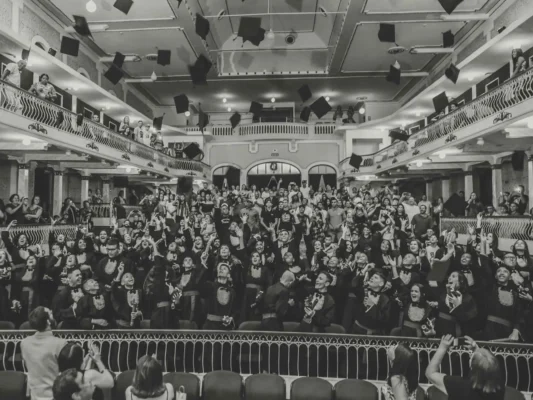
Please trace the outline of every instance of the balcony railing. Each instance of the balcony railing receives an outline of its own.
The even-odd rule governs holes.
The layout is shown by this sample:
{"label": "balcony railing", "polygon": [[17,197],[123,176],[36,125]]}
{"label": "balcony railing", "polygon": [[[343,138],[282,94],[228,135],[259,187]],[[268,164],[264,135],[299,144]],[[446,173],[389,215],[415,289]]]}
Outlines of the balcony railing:
{"label": "balcony railing", "polygon": [[46,256],[50,254],[49,241],[50,234],[53,233],[56,238],[60,235],[64,235],[66,240],[75,240],[79,225],[57,225],[53,226],[49,225],[20,225],[12,228],[9,231],[10,240],[14,241],[22,235],[26,236],[28,243],[32,246],[40,247]]}
{"label": "balcony railing", "polygon": [[[376,167],[384,161],[395,158],[410,151],[414,151],[413,157],[424,151],[424,147],[442,138],[447,137],[445,143],[453,142],[456,138],[452,133],[483,120],[494,117],[494,124],[512,117],[504,112],[505,109],[533,98],[533,68],[530,69],[490,91],[478,97],[469,103],[451,112],[436,122],[409,137],[409,141],[395,143],[370,155],[363,155],[362,167]],[[341,169],[348,171],[353,169],[348,163],[349,157],[340,162]]]}
{"label": "balcony railing", "polygon": [[[244,375],[262,372],[275,373],[284,376],[317,376],[330,379],[355,378],[377,381],[387,380],[389,368],[386,352],[389,347],[401,342],[408,342],[417,355],[419,367],[419,383],[427,383],[424,371],[439,345],[440,340],[410,338],[286,332],[202,331],[140,331],[132,332],[120,331],[55,331],[55,335],[81,345],[87,350],[90,341],[100,346],[103,363],[114,373],[135,369],[137,359],[146,354],[155,355],[162,364],[165,372],[205,373],[221,369],[230,370]],[[507,386],[514,387],[524,392],[531,392],[533,377],[530,372],[533,365],[533,345],[478,342],[480,346],[491,350],[502,364]],[[0,331],[0,370],[27,371],[20,355],[20,344],[23,338],[33,333],[28,331]],[[465,377],[469,374],[469,360],[467,348],[461,347],[451,347],[442,364],[442,372]]]}
{"label": "balcony railing", "polygon": [[6,111],[23,116],[30,120],[29,130],[35,122],[58,130],[89,141],[88,149],[97,149],[99,145],[104,145],[126,154],[132,154],[150,162],[154,162],[169,168],[194,171],[205,173],[209,172],[209,166],[201,162],[173,158],[152,148],[121,135],[99,124],[84,118],[80,126],[77,122],[77,115],[49,101],[39,98],[4,81],[0,81],[0,109]]}
{"label": "balcony railing", "polygon": [[[253,138],[257,135],[271,135],[293,137],[295,136],[300,137],[318,135],[333,135],[337,126],[333,123],[319,123],[315,124],[295,123],[290,122],[284,123],[264,123],[256,123],[241,125],[233,128],[229,125],[213,125],[205,128],[212,136],[223,137],[236,136]],[[199,127],[181,127],[187,132],[195,132],[199,131]]]}
{"label": "balcony railing", "polygon": [[[486,234],[491,233],[497,235],[498,241],[499,249],[507,252],[511,251],[511,246],[518,240],[522,240],[526,242],[531,252],[533,252],[533,219],[526,217],[488,217],[481,220],[481,230]],[[477,224],[477,218],[458,217],[460,218],[441,218],[441,230],[446,230],[450,231],[453,228],[458,235],[458,242],[464,245],[468,239],[468,227],[476,228]]]}

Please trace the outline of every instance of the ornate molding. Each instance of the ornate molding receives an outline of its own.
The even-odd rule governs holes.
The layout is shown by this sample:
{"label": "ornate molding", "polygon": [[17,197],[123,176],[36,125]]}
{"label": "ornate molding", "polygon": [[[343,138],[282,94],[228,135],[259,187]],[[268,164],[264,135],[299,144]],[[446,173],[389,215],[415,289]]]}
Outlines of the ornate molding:
{"label": "ornate molding", "polygon": [[81,176],[81,181],[89,181],[91,177],[89,176]]}
{"label": "ornate molding", "polygon": [[18,170],[29,170],[29,164],[23,163],[19,164],[18,165]]}
{"label": "ornate molding", "polygon": [[64,171],[56,170],[54,170],[54,176],[62,176],[64,175]]}

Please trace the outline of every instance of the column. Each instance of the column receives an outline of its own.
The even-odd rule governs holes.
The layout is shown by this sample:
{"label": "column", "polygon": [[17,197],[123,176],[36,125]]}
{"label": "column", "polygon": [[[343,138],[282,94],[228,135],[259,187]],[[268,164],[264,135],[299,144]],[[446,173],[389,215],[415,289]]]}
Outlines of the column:
{"label": "column", "polygon": [[426,194],[428,201],[433,201],[433,180],[429,179],[430,180],[425,180],[426,190]]}
{"label": "column", "polygon": [[450,191],[450,177],[448,176],[442,176],[441,179],[442,190],[441,190],[443,201],[446,202],[449,198],[451,194]]}
{"label": "column", "polygon": [[102,179],[103,184],[102,189],[102,194],[103,202],[105,203],[109,203],[110,201],[110,180],[108,179]]}
{"label": "column", "polygon": [[53,215],[59,215],[61,211],[63,200],[63,176],[64,172],[61,170],[54,170],[54,174],[53,197]]}
{"label": "column", "polygon": [[[247,186],[247,175],[246,170],[242,169],[240,171],[240,186],[242,187],[243,184],[246,184]],[[231,186],[229,182],[228,181],[228,186]]]}
{"label": "column", "polygon": [[465,197],[467,200],[474,191],[473,178],[473,172],[471,171],[464,171],[464,187]]}
{"label": "column", "polygon": [[[492,203],[497,205],[502,189],[502,164],[491,164],[492,174]],[[528,171],[529,169],[529,161],[528,163]]]}
{"label": "column", "polygon": [[528,187],[529,205],[530,209],[532,207],[533,197],[533,155],[528,156],[528,164],[527,162],[528,170]]}
{"label": "column", "polygon": [[90,176],[86,175],[82,175],[81,178],[81,199],[82,203],[87,200],[88,200],[88,196],[89,184]]}
{"label": "column", "polygon": [[302,169],[301,172],[301,181],[307,181],[308,186],[309,184],[309,170],[307,169]]}
{"label": "column", "polygon": [[17,193],[20,198],[29,197],[29,164],[18,164],[17,188]]}

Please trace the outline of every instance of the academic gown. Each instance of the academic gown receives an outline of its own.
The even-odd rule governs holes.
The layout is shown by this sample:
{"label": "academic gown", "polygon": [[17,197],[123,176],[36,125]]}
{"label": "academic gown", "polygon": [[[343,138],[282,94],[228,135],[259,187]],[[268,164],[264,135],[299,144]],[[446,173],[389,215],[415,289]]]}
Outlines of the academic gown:
{"label": "academic gown", "polygon": [[488,341],[493,340],[507,338],[512,333],[513,329],[520,330],[522,318],[522,308],[516,287],[511,282],[505,287],[496,284],[485,298],[487,317],[484,327],[483,334],[483,339]]}
{"label": "academic gown", "polygon": [[261,329],[267,331],[283,331],[283,324],[282,322],[290,307],[288,302],[289,300],[289,289],[282,285],[280,281],[268,287],[263,297]]}
{"label": "academic gown", "polygon": [[[113,308],[108,293],[94,295],[87,294],[79,300],[77,309],[76,310],[81,328],[85,330],[98,330],[113,329],[115,326],[115,317]],[[94,319],[102,319],[107,321],[108,325],[106,326],[94,324],[92,321]]]}

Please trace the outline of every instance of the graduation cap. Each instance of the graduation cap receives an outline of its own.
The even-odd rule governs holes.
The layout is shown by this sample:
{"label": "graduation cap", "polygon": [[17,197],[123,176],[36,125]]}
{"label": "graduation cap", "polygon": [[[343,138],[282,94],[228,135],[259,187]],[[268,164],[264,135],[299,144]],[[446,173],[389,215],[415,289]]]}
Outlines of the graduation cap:
{"label": "graduation cap", "polygon": [[157,64],[160,65],[165,66],[170,64],[171,62],[171,51],[169,50],[158,50],[157,57]]}
{"label": "graduation cap", "polygon": [[308,122],[310,117],[311,111],[312,110],[308,107],[304,107],[301,112],[300,115],[300,120],[306,122]]}
{"label": "graduation cap", "polygon": [[445,109],[448,105],[449,104],[448,99],[446,92],[443,92],[438,95],[432,99],[434,106],[436,112],[439,113]]}
{"label": "graduation cap", "polygon": [[308,85],[306,84],[305,84],[298,89],[298,93],[302,101],[302,102],[306,102],[307,100],[311,99],[312,95],[311,91]]}
{"label": "graduation cap", "polygon": [[460,73],[460,69],[453,64],[451,64],[445,71],[445,76],[455,84],[456,84]]}
{"label": "graduation cap", "polygon": [[389,73],[388,74],[386,78],[386,81],[394,83],[399,86],[401,79],[401,69],[396,67],[395,65],[390,65]]}
{"label": "graduation cap", "polygon": [[203,112],[200,107],[199,114],[199,120],[198,125],[203,135],[204,132],[204,129],[207,125],[209,122],[209,115]]}
{"label": "graduation cap", "polygon": [[51,54],[49,55],[56,57],[54,56],[58,53],[57,52],[55,49],[51,48],[49,48],[48,53],[49,54]]}
{"label": "graduation cap", "polygon": [[154,118],[153,120],[153,124],[152,125],[154,130],[159,131],[162,129],[163,120],[164,116],[164,113],[162,116]]}
{"label": "graduation cap", "polygon": [[195,28],[197,36],[198,35],[204,40],[206,40],[207,35],[209,34],[210,29],[210,25],[209,21],[200,14],[196,12]]}
{"label": "graduation cap", "polygon": [[238,32],[238,37],[243,37],[243,44],[247,41],[249,41],[256,46],[258,46],[264,40],[266,31],[261,27],[261,17],[241,17]]}
{"label": "graduation cap", "polygon": [[180,95],[174,97],[174,102],[176,110],[177,113],[180,114],[185,112],[189,110],[189,101],[188,97],[184,94],[180,94]]}
{"label": "graduation cap", "polygon": [[407,141],[409,137],[409,135],[405,130],[398,128],[389,131],[389,137],[393,140],[403,141]]}
{"label": "graduation cap", "polygon": [[178,6],[177,7],[179,8],[183,0],[178,0]]}
{"label": "graduation cap", "polygon": [[112,64],[118,67],[118,68],[122,68],[123,65],[125,60],[125,55],[119,52],[116,52],[113,60]]}
{"label": "graduation cap", "polygon": [[79,52],[79,47],[80,43],[78,40],[71,38],[67,36],[63,36],[61,42],[60,52],[63,54],[71,55],[72,56],[77,57]]}
{"label": "graduation cap", "polygon": [[349,164],[355,168],[355,169],[359,169],[360,166],[363,160],[364,159],[360,156],[354,153],[353,152],[350,158]]}
{"label": "graduation cap", "polygon": [[115,4],[114,2],[114,7],[120,11],[127,15],[129,12],[133,4],[133,1],[131,0],[116,0]]}
{"label": "graduation cap", "polygon": [[92,34],[90,30],[89,26],[85,17],[76,15],[73,15],[74,21],[73,29],[80,35],[83,36],[88,36],[92,37]]}
{"label": "graduation cap", "polygon": [[394,43],[396,42],[395,31],[395,25],[393,24],[389,24],[381,23],[379,28],[378,35],[378,39],[382,42],[389,42]]}
{"label": "graduation cap", "polygon": [[464,215],[466,204],[465,200],[456,193],[453,193],[448,200],[444,203],[443,208],[449,211],[454,215],[456,216],[460,216]]}
{"label": "graduation cap", "polygon": [[200,55],[193,66],[189,66],[189,71],[192,81],[194,85],[203,85],[207,84],[207,75],[212,66],[212,64],[204,55]]}
{"label": "graduation cap", "polygon": [[313,103],[310,107],[311,109],[319,119],[320,119],[330,111],[332,110],[332,109],[331,105],[327,102],[325,98],[322,96]]}
{"label": "graduation cap", "polygon": [[249,112],[253,114],[256,117],[260,114],[263,108],[263,104],[258,102],[252,101],[250,107]]}
{"label": "graduation cap", "polygon": [[443,36],[443,46],[444,48],[448,48],[453,47],[455,39],[455,38],[451,30],[448,30],[442,34]]}
{"label": "graduation cap", "polygon": [[440,4],[447,13],[450,14],[454,11],[459,4],[463,2],[463,0],[438,0]]}
{"label": "graduation cap", "polygon": [[109,81],[115,85],[123,78],[124,74],[124,73],[121,68],[120,68],[114,64],[104,73],[104,77],[108,79]]}
{"label": "graduation cap", "polygon": [[233,129],[240,123],[241,119],[241,115],[237,112],[236,112],[231,116],[230,120],[232,128]]}

